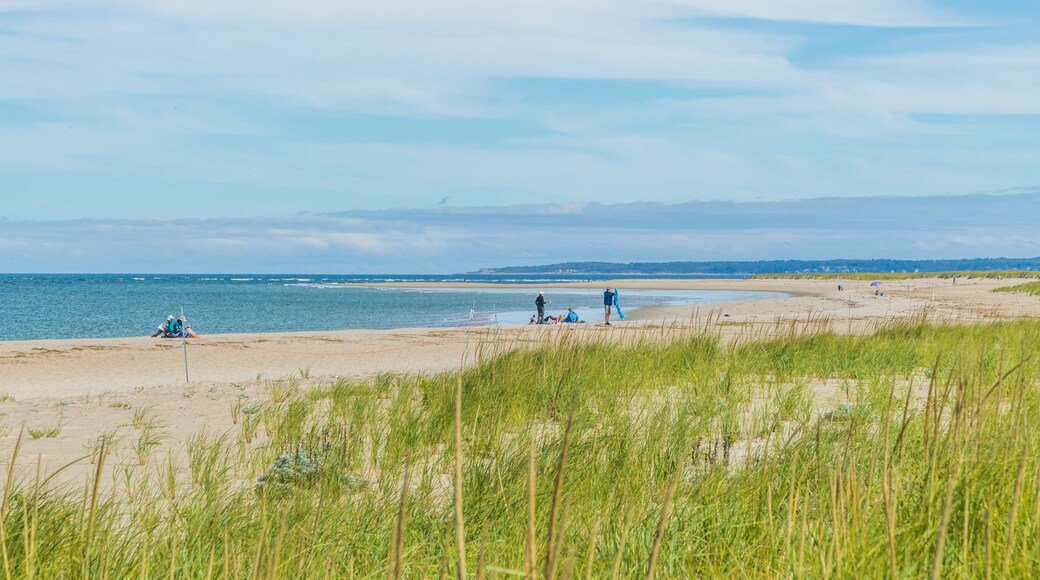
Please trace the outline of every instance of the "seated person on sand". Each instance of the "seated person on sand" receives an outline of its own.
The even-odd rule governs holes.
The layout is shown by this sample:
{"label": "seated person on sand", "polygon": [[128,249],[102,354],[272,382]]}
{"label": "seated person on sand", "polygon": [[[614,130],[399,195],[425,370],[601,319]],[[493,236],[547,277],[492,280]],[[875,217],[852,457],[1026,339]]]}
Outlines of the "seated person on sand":
{"label": "seated person on sand", "polygon": [[160,325],[157,332],[150,336],[155,337],[161,336],[164,338],[180,338],[184,337],[191,338],[197,338],[197,334],[193,330],[187,322],[185,317],[176,318],[172,315],[169,315],[164,323]]}
{"label": "seated person on sand", "polygon": [[178,328],[177,337],[198,338],[198,336],[193,330],[188,322],[187,323],[186,317],[182,316],[178,320]]}
{"label": "seated person on sand", "polygon": [[165,322],[159,325],[157,331],[151,335],[151,337],[168,336],[172,333],[175,326],[175,318],[172,314],[167,317]]}
{"label": "seated person on sand", "polygon": [[566,316],[563,320],[564,323],[575,323],[579,322],[579,318],[576,312],[573,311],[574,308],[568,307]]}
{"label": "seated person on sand", "polygon": [[169,322],[168,332],[164,332],[163,337],[166,338],[178,338],[183,336],[182,332],[183,330],[183,319],[179,318]]}

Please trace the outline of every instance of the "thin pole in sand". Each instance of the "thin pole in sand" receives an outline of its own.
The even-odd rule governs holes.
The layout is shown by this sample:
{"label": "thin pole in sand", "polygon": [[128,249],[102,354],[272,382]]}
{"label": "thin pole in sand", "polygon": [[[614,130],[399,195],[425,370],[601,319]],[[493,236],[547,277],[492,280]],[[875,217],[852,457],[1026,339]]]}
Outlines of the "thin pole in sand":
{"label": "thin pole in sand", "polygon": [[183,307],[181,308],[182,336],[182,345],[184,356],[185,380],[186,384],[189,384],[188,359],[186,345],[186,333],[184,330],[187,326],[187,321],[184,315]]}
{"label": "thin pole in sand", "polygon": [[851,293],[847,294],[849,315],[848,318],[848,334],[852,335],[851,334],[852,320],[852,306]]}

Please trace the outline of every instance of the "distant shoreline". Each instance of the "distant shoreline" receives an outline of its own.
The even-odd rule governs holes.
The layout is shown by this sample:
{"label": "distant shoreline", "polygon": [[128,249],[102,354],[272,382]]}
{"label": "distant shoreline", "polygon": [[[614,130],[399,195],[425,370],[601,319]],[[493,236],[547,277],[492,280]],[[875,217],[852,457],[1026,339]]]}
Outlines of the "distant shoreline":
{"label": "distant shoreline", "polygon": [[490,289],[498,288],[525,289],[573,288],[592,289],[602,289],[608,287],[635,290],[660,290],[777,292],[797,296],[817,296],[827,292],[817,283],[803,284],[798,281],[770,280],[759,281],[742,278],[671,278],[655,279],[622,277],[618,278],[573,282],[515,283],[459,282],[391,282],[344,284],[346,286],[396,288]]}
{"label": "distant shoreline", "polygon": [[[884,273],[924,274],[947,271],[1040,270],[1040,257],[1008,258],[1004,257],[988,258],[976,258],[917,260],[880,258],[872,259],[788,260],[725,260],[703,261],[629,262],[623,263],[588,261],[576,261],[482,269],[460,275],[550,275],[554,274],[612,276],[659,276],[705,275],[712,276],[748,276],[760,274],[774,275],[825,274],[830,275]],[[622,272],[616,268],[626,268]]]}
{"label": "distant shoreline", "polygon": [[754,275],[753,273],[747,272],[722,273],[718,272],[640,272],[636,271],[622,272],[566,271],[511,271],[509,272],[470,272],[458,274],[457,276],[566,276],[579,277],[583,276],[636,277],[644,277],[649,276],[662,278],[692,276],[698,276],[710,278],[727,278],[737,279]]}

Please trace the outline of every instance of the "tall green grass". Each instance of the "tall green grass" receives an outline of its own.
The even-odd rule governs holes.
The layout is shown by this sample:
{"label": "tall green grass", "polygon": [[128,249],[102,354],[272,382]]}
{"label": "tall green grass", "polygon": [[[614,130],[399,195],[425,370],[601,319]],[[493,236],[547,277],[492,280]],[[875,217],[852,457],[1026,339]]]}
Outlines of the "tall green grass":
{"label": "tall green grass", "polygon": [[863,281],[872,280],[900,280],[934,278],[948,279],[952,278],[985,279],[1040,278],[1040,272],[1027,270],[991,270],[989,271],[956,271],[934,272],[874,272],[818,273],[796,274],[756,274],[751,276],[752,279],[810,279],[859,280]]}
{"label": "tall green grass", "polygon": [[[155,461],[154,477],[135,476],[137,467],[119,468],[112,482],[102,477],[110,440],[93,454],[95,475],[81,487],[56,486],[13,449],[0,512],[0,564],[7,577],[443,577],[464,568],[472,575],[584,576],[603,577],[728,575],[821,577],[1034,576],[1040,571],[1040,362],[1033,355],[1040,344],[1040,323],[1021,321],[971,326],[898,325],[864,337],[823,332],[729,345],[710,333],[665,332],[653,339],[623,341],[619,336],[563,336],[526,349],[485,343],[477,360],[462,372],[420,376],[385,375],[363,382],[338,381],[310,391],[283,393],[220,432],[198,434],[187,446],[185,463]],[[836,394],[822,399],[813,392],[825,382]]]}
{"label": "tall green grass", "polygon": [[995,292],[1020,293],[1040,296],[1040,281],[1036,282],[1032,282],[1009,286],[1001,287],[992,290]]}

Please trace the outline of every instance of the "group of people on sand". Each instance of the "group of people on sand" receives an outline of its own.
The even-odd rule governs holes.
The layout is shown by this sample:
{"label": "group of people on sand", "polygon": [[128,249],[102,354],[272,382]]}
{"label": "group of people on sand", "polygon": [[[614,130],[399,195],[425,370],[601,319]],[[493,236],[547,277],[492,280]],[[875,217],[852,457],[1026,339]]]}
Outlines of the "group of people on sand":
{"label": "group of people on sand", "polygon": [[151,335],[151,337],[176,338],[197,338],[197,334],[194,332],[184,316],[176,317],[171,314],[167,317],[166,321],[159,325],[157,331]]}
{"label": "group of people on sand", "polygon": [[[539,315],[532,315],[529,322],[532,324],[549,324],[572,323],[583,323],[585,322],[580,320],[578,315],[571,307],[567,307],[567,312],[556,315],[542,315],[541,321],[539,323]],[[541,312],[545,313],[543,305]]]}
{"label": "group of people on sand", "polygon": [[[530,322],[532,324],[584,323],[579,318],[577,313],[569,306],[566,313],[562,313],[554,316],[545,314],[545,306],[552,303],[545,298],[545,292],[541,290],[535,300],[535,304],[537,313],[531,317]],[[611,325],[610,320],[613,310],[617,305],[616,297],[617,293],[616,288],[611,288],[607,287],[603,295],[604,313],[604,325]]]}

